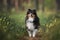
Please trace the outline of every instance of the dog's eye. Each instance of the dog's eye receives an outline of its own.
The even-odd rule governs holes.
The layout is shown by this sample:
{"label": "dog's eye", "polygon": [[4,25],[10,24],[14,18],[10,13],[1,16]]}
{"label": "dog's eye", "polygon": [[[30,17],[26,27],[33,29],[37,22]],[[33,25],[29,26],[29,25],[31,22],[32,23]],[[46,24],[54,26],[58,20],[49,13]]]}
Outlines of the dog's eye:
{"label": "dog's eye", "polygon": [[32,15],[32,17],[35,17],[35,15]]}
{"label": "dog's eye", "polygon": [[32,17],[33,17],[32,13],[31,16]]}

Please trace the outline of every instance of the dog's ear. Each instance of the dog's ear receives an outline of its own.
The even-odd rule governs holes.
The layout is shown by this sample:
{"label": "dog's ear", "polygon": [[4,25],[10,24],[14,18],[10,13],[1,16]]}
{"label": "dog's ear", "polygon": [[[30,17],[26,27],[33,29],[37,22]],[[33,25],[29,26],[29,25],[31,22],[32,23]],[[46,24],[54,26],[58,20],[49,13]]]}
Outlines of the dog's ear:
{"label": "dog's ear", "polygon": [[28,9],[28,11],[31,11],[31,9]]}
{"label": "dog's ear", "polygon": [[26,16],[27,15],[30,13],[31,13],[31,11],[33,10],[29,9],[28,8]]}

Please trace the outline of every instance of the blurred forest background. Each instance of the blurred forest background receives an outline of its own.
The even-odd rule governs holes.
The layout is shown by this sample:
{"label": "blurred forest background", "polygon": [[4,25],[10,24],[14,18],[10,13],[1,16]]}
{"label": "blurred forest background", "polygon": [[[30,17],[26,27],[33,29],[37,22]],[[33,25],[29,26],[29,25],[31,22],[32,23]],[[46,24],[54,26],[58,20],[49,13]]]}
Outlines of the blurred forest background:
{"label": "blurred forest background", "polygon": [[36,9],[37,11],[38,17],[39,15],[41,25],[39,31],[38,30],[38,35],[37,36],[38,40],[60,40],[60,0],[0,0],[0,40],[29,40],[27,39],[28,35],[26,31],[25,24],[25,18],[27,10],[27,9],[31,8],[29,9]]}

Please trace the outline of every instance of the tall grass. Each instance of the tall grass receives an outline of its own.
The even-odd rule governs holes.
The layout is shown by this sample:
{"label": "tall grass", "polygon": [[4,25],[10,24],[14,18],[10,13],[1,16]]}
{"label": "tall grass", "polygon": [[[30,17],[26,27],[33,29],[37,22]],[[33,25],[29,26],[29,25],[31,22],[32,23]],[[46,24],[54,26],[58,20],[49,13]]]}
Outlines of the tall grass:
{"label": "tall grass", "polygon": [[[27,36],[26,28],[25,28],[25,16],[26,16],[26,11],[20,11],[19,13],[16,13],[15,11],[10,14],[8,17],[7,15],[0,15],[0,38],[1,40],[20,40],[21,39],[22,40],[22,38],[23,36]],[[59,24],[60,24],[60,19],[55,16],[55,12],[52,12],[50,11],[50,12],[40,12],[40,11],[37,11],[37,14],[40,20],[40,24],[41,24],[39,31],[40,32],[39,34],[41,35],[41,34],[44,34],[44,35],[42,35],[42,38],[43,40],[60,40],[60,27],[59,27],[60,25]],[[44,31],[42,32],[42,31]],[[40,33],[42,33],[40,34]],[[39,35],[38,36],[39,36]]]}

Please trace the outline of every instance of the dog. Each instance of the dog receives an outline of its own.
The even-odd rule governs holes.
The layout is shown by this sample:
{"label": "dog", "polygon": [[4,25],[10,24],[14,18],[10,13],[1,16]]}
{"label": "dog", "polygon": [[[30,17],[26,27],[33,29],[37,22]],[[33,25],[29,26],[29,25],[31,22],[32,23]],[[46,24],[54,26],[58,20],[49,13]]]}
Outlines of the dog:
{"label": "dog", "polygon": [[40,25],[39,21],[39,17],[38,17],[35,9],[31,10],[32,9],[28,9],[25,20],[25,24],[27,29],[27,31],[29,35],[29,37],[35,37]]}

